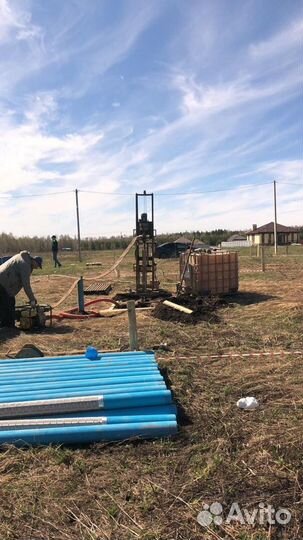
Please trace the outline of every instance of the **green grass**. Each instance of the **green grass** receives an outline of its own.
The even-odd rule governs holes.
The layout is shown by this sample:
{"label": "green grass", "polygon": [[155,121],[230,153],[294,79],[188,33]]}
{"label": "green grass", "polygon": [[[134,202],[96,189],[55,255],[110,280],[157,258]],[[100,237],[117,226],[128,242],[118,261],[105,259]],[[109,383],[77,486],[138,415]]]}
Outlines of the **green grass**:
{"label": "green grass", "polygon": [[[122,252],[119,250],[112,250],[110,251],[104,251],[100,252],[90,251],[84,251],[81,255],[81,263],[79,260],[78,252],[61,252],[59,255],[59,259],[62,264],[61,267],[54,268],[54,264],[52,258],[52,254],[41,254],[43,261],[43,270],[35,270],[35,275],[41,275],[58,274],[79,276],[83,275],[89,271],[98,274],[110,267],[115,262]],[[102,266],[91,267],[87,267],[85,263],[94,262],[100,262],[102,261]],[[133,256],[129,254],[128,258]]]}
{"label": "green grass", "polygon": [[[181,422],[179,434],[174,438],[152,441],[130,441],[114,444],[98,444],[83,448],[51,447],[19,450],[9,446],[0,453],[0,540],[34,539],[69,540],[149,540],[298,540],[303,537],[302,522],[303,375],[302,368],[302,355],[210,358],[210,354],[303,350],[302,322],[303,318],[302,295],[303,261],[300,253],[269,258],[272,266],[263,274],[241,272],[259,267],[260,261],[240,253],[240,294],[229,298],[226,306],[218,309],[218,323],[212,324],[204,321],[195,326],[155,319],[150,315],[137,315],[140,348],[147,349],[166,341],[172,350],[168,353],[158,352],[158,362],[166,370],[176,398],[183,408],[188,422]],[[44,332],[21,334],[0,343],[2,356],[10,348],[16,349],[26,342],[32,342],[44,350],[71,350],[92,343],[101,348],[128,348],[128,330],[127,315],[113,319],[76,322],[70,321],[57,322],[52,329]],[[251,510],[261,502],[270,503],[276,508],[283,506],[290,509],[293,517],[287,528],[240,525],[234,524],[226,528],[214,527],[209,533],[199,525],[196,518],[203,505],[222,502],[225,512],[234,501]],[[108,268],[114,261],[113,252],[83,253],[84,261],[80,264],[75,253],[62,254],[63,267],[57,271],[73,276],[97,274]],[[35,272],[34,286],[38,297],[46,302],[60,298],[70,283],[64,278],[46,278],[53,271],[51,259],[45,258],[44,272]],[[160,278],[174,288],[178,269],[178,260],[161,260],[158,265]],[[133,254],[122,264],[120,281],[111,276],[117,290],[126,289],[125,280],[133,280]],[[237,399],[246,395],[255,395],[262,405],[255,411],[240,411],[236,406]],[[103,266],[89,269],[84,264],[90,260],[101,260]]]}

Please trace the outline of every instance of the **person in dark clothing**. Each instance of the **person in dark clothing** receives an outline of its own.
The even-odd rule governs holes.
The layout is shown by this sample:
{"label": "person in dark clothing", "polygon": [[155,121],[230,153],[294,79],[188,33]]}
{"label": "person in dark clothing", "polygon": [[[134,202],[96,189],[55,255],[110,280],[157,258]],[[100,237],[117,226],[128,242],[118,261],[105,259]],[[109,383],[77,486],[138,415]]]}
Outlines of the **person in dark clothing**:
{"label": "person in dark clothing", "polygon": [[4,287],[0,284],[0,327],[4,327],[13,328],[15,327],[15,297],[9,295]]}
{"label": "person in dark clothing", "polygon": [[0,327],[15,327],[15,297],[20,291],[22,287],[29,300],[32,307],[36,306],[37,302],[31,287],[30,280],[31,273],[35,269],[42,268],[42,258],[38,256],[33,258],[28,251],[23,251],[12,257],[0,266]]}
{"label": "person in dark clothing", "polygon": [[55,235],[54,235],[50,238],[52,238],[52,250],[54,265],[56,269],[57,266],[61,267],[62,265],[58,259],[58,242]]}

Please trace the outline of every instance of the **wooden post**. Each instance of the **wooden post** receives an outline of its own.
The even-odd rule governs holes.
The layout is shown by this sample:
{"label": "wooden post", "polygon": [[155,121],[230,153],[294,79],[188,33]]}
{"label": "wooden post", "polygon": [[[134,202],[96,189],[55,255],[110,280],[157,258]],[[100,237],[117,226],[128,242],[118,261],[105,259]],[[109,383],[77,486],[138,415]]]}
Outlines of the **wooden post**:
{"label": "wooden post", "polygon": [[288,249],[289,247],[287,243],[286,246],[285,253],[287,257],[288,254]]}
{"label": "wooden post", "polygon": [[135,301],[133,300],[127,302],[128,317],[129,327],[129,339],[130,349],[131,351],[136,350],[138,350],[138,346],[137,325],[136,320]]}
{"label": "wooden post", "polygon": [[257,244],[257,255],[255,256],[259,257],[260,255],[260,244]]}
{"label": "wooden post", "polygon": [[81,276],[78,282],[78,299],[79,313],[84,313],[84,292],[83,277]]}
{"label": "wooden post", "polygon": [[265,272],[265,253],[264,246],[261,246],[261,266],[262,272]]}

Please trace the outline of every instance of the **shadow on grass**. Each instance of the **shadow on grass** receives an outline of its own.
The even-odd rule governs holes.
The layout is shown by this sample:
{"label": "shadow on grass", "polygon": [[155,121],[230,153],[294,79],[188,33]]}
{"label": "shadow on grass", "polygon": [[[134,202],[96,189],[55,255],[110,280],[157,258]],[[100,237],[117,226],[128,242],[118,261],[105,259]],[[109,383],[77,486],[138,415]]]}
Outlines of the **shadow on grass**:
{"label": "shadow on grass", "polygon": [[161,367],[160,370],[161,375],[162,375],[164,380],[167,387],[172,393],[172,395],[173,401],[177,408],[177,418],[178,424],[179,426],[183,426],[192,425],[193,422],[186,412],[182,404],[175,393],[171,388],[172,384],[168,371],[169,370],[165,367]]}
{"label": "shadow on grass", "polygon": [[70,333],[74,331],[74,328],[68,325],[64,324],[65,325],[59,326],[60,325],[43,327],[44,328],[31,329],[31,331],[26,331],[26,333],[31,334],[35,334],[35,335],[39,334],[48,335],[62,335]]}
{"label": "shadow on grass", "polygon": [[272,295],[259,293],[254,291],[246,291],[244,292],[240,292],[230,295],[224,296],[224,300],[227,305],[242,305],[242,306],[262,303],[276,298],[278,297]]}
{"label": "shadow on grass", "polygon": [[0,343],[3,343],[10,340],[14,339],[19,336],[21,331],[17,328],[13,328],[4,327],[0,328]]}

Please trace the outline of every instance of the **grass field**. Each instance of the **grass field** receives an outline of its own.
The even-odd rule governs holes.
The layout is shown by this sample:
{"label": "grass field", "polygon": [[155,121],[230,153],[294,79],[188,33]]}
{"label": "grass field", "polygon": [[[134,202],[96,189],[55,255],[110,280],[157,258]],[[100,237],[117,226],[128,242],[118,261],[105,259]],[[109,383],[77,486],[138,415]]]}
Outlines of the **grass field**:
{"label": "grass field", "polygon": [[[277,256],[266,253],[266,273],[261,272],[260,258],[250,256],[249,251],[240,254],[240,291],[217,310],[217,317],[194,325],[158,320],[149,311],[137,314],[140,349],[149,349],[165,343],[172,351],[157,353],[159,363],[166,371],[176,398],[184,410],[179,433],[174,439],[150,441],[130,441],[114,444],[100,444],[83,448],[49,447],[22,450],[7,446],[0,454],[0,540],[60,540],[64,539],[103,540],[192,540],[199,539],[274,540],[278,539],[299,540],[303,538],[302,508],[303,504],[303,368],[303,248],[293,246],[287,255],[281,250]],[[8,351],[17,350],[26,343],[33,343],[47,354],[83,349],[90,344],[102,349],[128,349],[128,324],[126,314],[114,318],[83,321],[55,321],[53,327],[37,332],[0,331],[0,356],[4,358]],[[33,288],[40,303],[56,303],[71,285],[75,276],[94,276],[107,269],[121,253],[92,252],[83,254],[84,262],[78,263],[74,253],[62,254],[63,266],[54,273],[50,258],[32,278]],[[222,503],[225,514],[234,502],[252,512],[260,503],[291,511],[291,520],[286,526],[225,522],[205,528],[197,522],[197,514],[213,502]],[[174,291],[178,275],[178,261],[162,259],[157,266],[161,287]],[[127,290],[134,285],[132,252],[122,263],[119,277],[111,276],[115,292]],[[239,411],[235,401],[248,394],[260,399],[260,407],[254,411]],[[75,290],[62,307],[67,308],[76,305]],[[88,261],[101,261],[102,267],[85,267]],[[229,353],[237,356],[221,357]]]}

